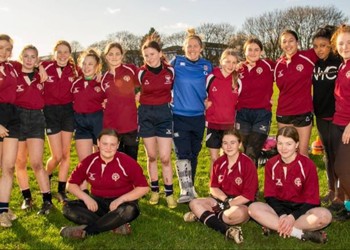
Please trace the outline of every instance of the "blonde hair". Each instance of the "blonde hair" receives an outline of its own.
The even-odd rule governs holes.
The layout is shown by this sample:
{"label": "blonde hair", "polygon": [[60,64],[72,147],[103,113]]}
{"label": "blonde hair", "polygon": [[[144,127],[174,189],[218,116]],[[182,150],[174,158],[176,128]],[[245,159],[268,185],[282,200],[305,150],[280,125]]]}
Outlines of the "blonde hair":
{"label": "blonde hair", "polygon": [[338,36],[342,33],[350,33],[350,25],[343,24],[339,26],[334,33],[331,38],[331,42],[334,53],[338,53],[337,48],[337,44],[336,44]]}
{"label": "blonde hair", "polygon": [[[236,58],[238,63],[240,61],[240,57],[239,56],[235,51],[235,50],[231,48],[226,48],[222,53],[220,59],[220,65],[223,59],[224,60],[226,57],[231,55],[232,56]],[[232,89],[234,89],[238,88],[238,73],[236,70],[232,72]]]}
{"label": "blonde hair", "polygon": [[185,48],[187,45],[189,41],[189,40],[193,39],[197,40],[199,44],[202,49],[204,48],[204,43],[203,45],[202,38],[198,35],[197,35],[194,28],[191,28],[187,29],[187,35],[184,41],[183,46],[183,50],[185,50]]}
{"label": "blonde hair", "polygon": [[0,34],[0,40],[3,40],[9,42],[11,44],[11,48],[13,48],[13,43],[14,43],[12,38],[8,35],[4,34]]}
{"label": "blonde hair", "polygon": [[31,50],[35,51],[37,58],[39,54],[38,50],[35,46],[31,45],[26,45],[22,50],[19,56],[19,60],[23,63],[23,56],[26,50]]}

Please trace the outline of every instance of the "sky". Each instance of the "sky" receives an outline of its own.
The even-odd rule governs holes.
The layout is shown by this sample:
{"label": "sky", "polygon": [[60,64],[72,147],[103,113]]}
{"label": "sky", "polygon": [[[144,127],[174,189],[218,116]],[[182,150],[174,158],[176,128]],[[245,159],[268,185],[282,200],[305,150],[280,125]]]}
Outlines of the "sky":
{"label": "sky", "polygon": [[350,5],[349,0],[228,0],[0,0],[0,33],[9,34],[14,40],[14,47],[12,59],[16,60],[22,48],[29,43],[37,47],[41,56],[50,54],[54,45],[57,40],[78,41],[85,48],[93,43],[106,39],[107,35],[121,31],[128,31],[136,35],[145,35],[152,26],[158,31],[165,34],[170,34],[185,30],[189,27],[196,27],[204,23],[229,23],[239,30],[247,18],[259,16],[267,12],[297,6],[310,6],[325,7],[333,5],[350,18]]}

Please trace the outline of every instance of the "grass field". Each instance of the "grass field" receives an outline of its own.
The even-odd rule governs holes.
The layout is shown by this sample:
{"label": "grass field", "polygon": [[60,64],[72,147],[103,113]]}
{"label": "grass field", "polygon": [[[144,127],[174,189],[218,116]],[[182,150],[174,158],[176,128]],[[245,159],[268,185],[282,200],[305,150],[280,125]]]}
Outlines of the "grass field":
{"label": "grass field", "polygon": [[[182,218],[183,214],[188,211],[187,205],[182,204],[172,210],[167,208],[165,199],[161,199],[159,205],[151,206],[147,204],[149,195],[140,200],[141,216],[131,224],[133,233],[129,236],[119,236],[108,232],[82,240],[76,240],[62,239],[59,235],[59,231],[62,226],[73,224],[64,218],[61,212],[63,206],[54,199],[55,209],[47,216],[37,216],[36,212],[41,204],[41,196],[31,170],[30,171],[33,195],[36,207],[33,211],[25,212],[20,209],[22,199],[18,186],[15,180],[10,206],[19,218],[13,223],[13,227],[8,229],[0,228],[0,249],[122,249],[350,249],[350,222],[334,222],[326,229],[329,241],[326,245],[320,245],[308,242],[302,242],[293,238],[284,240],[276,235],[266,237],[262,236],[260,227],[251,221],[243,225],[244,243],[239,246],[230,241],[225,241],[224,236],[204,226],[200,223],[185,223]],[[199,159],[196,183],[196,189],[200,196],[208,196],[208,191],[209,173],[208,173],[210,158],[207,148],[203,147]],[[326,194],[326,176],[322,156],[311,156],[317,165],[320,183],[321,196]],[[145,170],[146,164],[145,152],[140,145],[139,162]],[[262,198],[263,168],[259,166],[260,198]],[[72,169],[78,163],[73,144],[71,165]],[[57,189],[57,177],[53,177],[53,196]],[[272,135],[276,134],[276,122],[273,121],[271,132]],[[176,175],[174,176],[175,192],[179,193]],[[316,132],[314,127],[311,142],[315,138]],[[48,159],[48,149],[46,149],[44,159]]]}

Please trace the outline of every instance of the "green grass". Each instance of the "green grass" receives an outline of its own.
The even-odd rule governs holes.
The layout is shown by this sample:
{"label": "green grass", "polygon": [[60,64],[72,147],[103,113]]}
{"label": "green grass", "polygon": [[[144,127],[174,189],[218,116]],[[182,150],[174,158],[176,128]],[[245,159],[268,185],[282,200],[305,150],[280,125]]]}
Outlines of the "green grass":
{"label": "green grass", "polygon": [[[165,200],[163,195],[158,206],[147,205],[148,195],[140,201],[141,214],[137,220],[131,223],[133,233],[129,236],[120,236],[107,232],[81,241],[77,240],[62,239],[59,235],[59,231],[62,226],[73,224],[64,218],[61,212],[62,206],[54,198],[55,210],[47,216],[38,216],[36,213],[41,203],[41,196],[31,170],[30,169],[31,184],[36,207],[33,211],[25,212],[20,209],[22,199],[18,186],[15,180],[10,206],[19,217],[13,224],[13,227],[8,229],[0,228],[0,249],[133,249],[346,249],[350,247],[350,222],[334,222],[326,229],[329,241],[326,245],[320,245],[308,242],[302,242],[293,238],[284,240],[276,235],[265,237],[261,235],[261,229],[258,225],[251,221],[243,225],[244,243],[239,246],[230,241],[224,241],[224,236],[199,223],[185,223],[182,218],[183,214],[188,211],[187,205],[181,204],[173,210],[167,208]],[[208,151],[204,146],[200,154],[196,180],[196,189],[200,196],[208,196],[209,173],[208,173],[210,158]],[[321,195],[325,195],[327,188],[325,167],[321,156],[311,156],[318,167]],[[139,161],[146,174],[146,160],[143,146],[140,146]],[[262,198],[263,176],[263,167],[259,167],[260,198]],[[78,163],[73,143],[71,164],[72,168]],[[277,129],[276,123],[273,119],[271,134],[275,136]],[[53,178],[53,190],[54,195],[57,189],[57,177]],[[175,193],[179,193],[177,179],[174,175]],[[312,142],[317,134],[314,127],[311,140]],[[46,147],[44,160],[48,159],[48,151]]]}

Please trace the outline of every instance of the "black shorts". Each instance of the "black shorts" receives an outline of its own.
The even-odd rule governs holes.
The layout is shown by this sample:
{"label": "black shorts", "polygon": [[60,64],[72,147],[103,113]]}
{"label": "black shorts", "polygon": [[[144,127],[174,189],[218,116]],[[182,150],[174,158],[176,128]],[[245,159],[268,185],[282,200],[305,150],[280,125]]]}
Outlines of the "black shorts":
{"label": "black shorts", "polygon": [[310,125],[313,121],[313,114],[310,112],[307,113],[298,115],[282,116],[280,116],[276,115],[276,119],[278,123],[287,124],[291,124],[296,127],[305,127]]}
{"label": "black shorts", "polygon": [[[6,137],[9,138],[19,138],[20,128],[20,122],[16,105],[4,103],[0,103],[0,124],[6,128],[9,132],[9,136]],[[0,138],[0,141],[3,141],[4,138]]]}
{"label": "black shorts", "polygon": [[119,134],[120,138],[120,144],[127,146],[138,146],[139,142],[139,139],[137,131],[136,130],[127,133]]}
{"label": "black shorts", "polygon": [[144,138],[157,136],[160,137],[173,138],[173,117],[171,108],[169,104],[165,104],[163,105],[140,105],[138,109],[138,130],[139,136]]}
{"label": "black shorts", "polygon": [[75,140],[84,139],[92,139],[94,144],[97,145],[97,139],[103,127],[103,111],[99,111],[94,113],[88,114],[84,114],[74,113],[75,127]]}
{"label": "black shorts", "polygon": [[70,104],[60,105],[49,105],[44,107],[44,112],[46,123],[46,134],[49,135],[56,134],[62,131],[71,132],[75,131],[74,130],[74,113],[71,102]]}
{"label": "black shorts", "polygon": [[210,148],[219,149],[221,148],[223,135],[224,131],[225,130],[219,130],[207,128],[206,143],[206,147]]}
{"label": "black shorts", "polygon": [[42,110],[31,110],[23,108],[18,107],[18,113],[20,120],[20,132],[19,141],[25,141],[26,139],[33,138],[45,139],[45,118]]}

